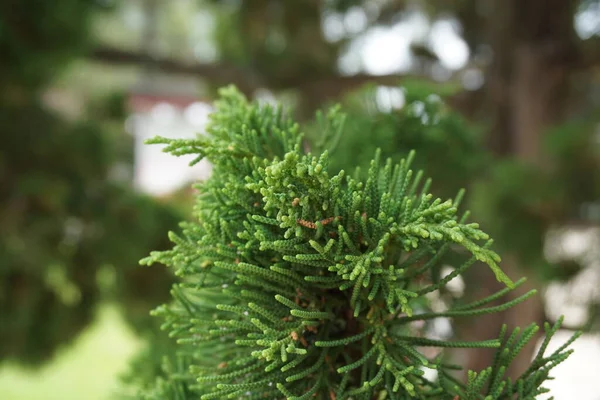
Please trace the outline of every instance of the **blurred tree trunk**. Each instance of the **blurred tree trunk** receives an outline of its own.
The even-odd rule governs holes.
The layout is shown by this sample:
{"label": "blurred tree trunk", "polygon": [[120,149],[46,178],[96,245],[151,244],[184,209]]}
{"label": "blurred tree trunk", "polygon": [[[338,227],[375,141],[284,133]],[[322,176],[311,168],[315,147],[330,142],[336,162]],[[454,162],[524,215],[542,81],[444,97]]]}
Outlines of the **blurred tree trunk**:
{"label": "blurred tree trunk", "polygon": [[[542,169],[546,167],[541,147],[543,135],[547,127],[559,121],[567,111],[570,74],[576,67],[576,40],[573,24],[574,15],[577,2],[573,0],[496,0],[486,3],[487,29],[488,38],[493,54],[493,61],[486,74],[486,85],[485,106],[491,124],[487,139],[488,146],[496,157],[510,157],[520,162]],[[519,306],[503,313],[483,317],[475,320],[472,326],[464,327],[463,334],[471,340],[488,339],[497,336],[501,325],[506,323],[510,329],[518,325],[524,327],[532,322],[543,323],[544,311],[541,296],[535,296]],[[469,294],[477,297],[491,294],[501,288],[492,275],[481,271],[475,271],[468,279],[477,292]],[[469,352],[466,368],[478,371],[492,364],[492,351],[477,350]],[[514,280],[525,274],[517,255],[504,252],[502,266]],[[523,372],[531,358],[535,343],[533,339],[529,345],[519,356],[508,373],[512,378]],[[539,287],[531,273],[527,273],[528,279],[527,287],[509,296],[514,298],[535,287]]]}

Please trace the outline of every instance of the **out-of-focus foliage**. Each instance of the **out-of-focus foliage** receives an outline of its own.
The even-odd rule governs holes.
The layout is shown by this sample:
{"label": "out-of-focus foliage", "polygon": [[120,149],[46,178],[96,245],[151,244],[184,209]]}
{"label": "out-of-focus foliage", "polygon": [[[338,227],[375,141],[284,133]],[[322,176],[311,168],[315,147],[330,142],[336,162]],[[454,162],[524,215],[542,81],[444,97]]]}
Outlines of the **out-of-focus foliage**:
{"label": "out-of-focus foliage", "polygon": [[569,202],[567,215],[562,215],[563,218],[572,217],[598,222],[598,218],[583,212],[580,208],[582,204],[597,202],[600,198],[600,132],[599,128],[600,120],[600,108],[594,112],[589,113],[576,119],[569,120],[551,129],[544,144],[553,166],[552,170],[554,181],[554,187],[559,190],[562,200]]}
{"label": "out-of-focus foliage", "polygon": [[597,115],[592,114],[575,120],[569,120],[552,128],[544,138],[545,162],[546,168],[536,168],[513,159],[498,160],[490,165],[473,188],[471,205],[473,212],[481,218],[481,223],[499,238],[497,245],[506,251],[511,250],[517,253],[524,268],[535,271],[542,279],[569,279],[577,270],[574,264],[563,264],[558,268],[550,268],[543,251],[545,235],[550,228],[572,224],[593,224],[598,222],[597,216],[586,212],[586,205],[596,204],[600,198],[600,147],[597,141],[597,125],[599,121]]}
{"label": "out-of-focus foliage", "polygon": [[3,287],[0,296],[0,358],[11,357],[34,362],[49,356],[59,343],[68,343],[94,316],[94,310],[100,296],[97,275],[103,266],[112,265],[116,273],[115,295],[125,300],[125,309],[131,321],[142,323],[153,303],[164,297],[170,281],[169,274],[159,269],[143,274],[137,268],[139,253],[156,246],[163,247],[167,245],[164,229],[176,227],[179,214],[175,209],[134,192],[124,184],[110,178],[114,166],[118,165],[119,146],[126,137],[92,122],[71,124],[64,121],[38,104],[27,107],[0,108],[3,147],[0,153],[1,210],[0,215],[0,283]]}
{"label": "out-of-focus foliage", "polygon": [[[96,254],[84,251],[99,234],[89,219],[93,209],[89,201],[98,200],[98,185],[104,177],[104,159],[110,152],[101,136],[88,126],[70,127],[37,105],[25,108],[1,108],[2,150],[0,154],[2,183],[1,252],[2,293],[1,302],[1,357],[11,356],[34,361],[49,355],[57,343],[67,342],[93,318],[93,307],[98,298],[94,264],[88,258]],[[78,153],[69,153],[72,148],[78,148]],[[63,145],[70,141],[70,148]]]}
{"label": "out-of-focus foliage", "polygon": [[318,2],[292,2],[281,0],[258,0],[250,2],[219,1],[214,1],[218,7],[218,22],[215,36],[223,60],[245,65],[269,77],[269,81],[278,86],[288,85],[299,78],[304,79],[312,75],[317,77],[325,73],[332,74],[335,70],[339,44],[330,43],[323,37],[321,29],[321,14],[323,5]]}
{"label": "out-of-focus foliage", "polygon": [[121,397],[128,400],[145,396],[153,396],[157,399],[179,398],[186,398],[193,397],[193,393],[187,382],[180,382],[169,379],[175,374],[183,375],[187,373],[187,368],[191,360],[189,356],[190,351],[189,346],[176,343],[168,333],[160,329],[161,322],[155,318],[152,332],[147,331],[143,337],[146,341],[146,345],[133,359],[128,370],[122,377],[123,388],[120,392]]}
{"label": "out-of-focus foliage", "polygon": [[[412,82],[399,87],[368,87],[349,96],[344,103],[345,108],[351,110],[346,117],[343,136],[339,139],[338,150],[332,156],[330,167],[334,173],[342,169],[352,173],[356,167],[360,167],[363,175],[367,170],[372,156],[377,148],[381,149],[383,157],[390,157],[395,160],[406,157],[411,150],[418,149],[424,156],[415,161],[415,168],[427,170],[435,184],[436,194],[444,198],[453,198],[457,188],[465,187],[479,171],[484,163],[485,157],[477,130],[456,112],[449,108],[443,99],[429,85],[418,82]],[[309,132],[312,142],[318,141],[318,127]]]}
{"label": "out-of-focus foliage", "polygon": [[63,0],[56,2],[33,0],[5,0],[0,5],[0,53],[2,57],[0,64],[0,86],[3,90],[2,97],[16,95],[14,91],[5,92],[6,88],[35,90],[52,80],[73,57],[81,54],[91,43],[89,28],[93,13],[107,8],[108,2],[99,0]]}
{"label": "out-of-focus foliage", "polygon": [[[478,181],[472,189],[472,208],[474,213],[482,219],[481,223],[497,235],[498,239],[498,246],[516,252],[526,268],[530,271],[534,268],[541,272],[548,266],[543,256],[543,243],[546,226],[538,211],[543,205],[541,199],[551,203],[556,193],[548,184],[550,183],[545,176],[540,176],[537,170],[525,166],[519,163],[508,160],[498,162],[491,167],[484,180]],[[502,214],[496,214],[502,210]]]}
{"label": "out-of-focus foliage", "polygon": [[136,328],[143,329],[150,324],[148,314],[153,305],[166,298],[173,277],[165,270],[141,271],[136,263],[140,255],[153,248],[167,246],[166,229],[174,229],[180,217],[178,209],[135,192],[129,182],[133,162],[131,138],[123,131],[123,95],[114,95],[92,103],[79,121],[74,122],[47,108],[43,100],[44,91],[69,63],[90,45],[89,24],[93,13],[105,8],[106,2],[86,0],[69,0],[57,2],[9,0],[0,4],[0,173],[0,361],[9,358],[30,364],[36,364],[50,357],[59,345],[69,343],[94,317],[97,304],[108,295],[122,302],[128,319]]}

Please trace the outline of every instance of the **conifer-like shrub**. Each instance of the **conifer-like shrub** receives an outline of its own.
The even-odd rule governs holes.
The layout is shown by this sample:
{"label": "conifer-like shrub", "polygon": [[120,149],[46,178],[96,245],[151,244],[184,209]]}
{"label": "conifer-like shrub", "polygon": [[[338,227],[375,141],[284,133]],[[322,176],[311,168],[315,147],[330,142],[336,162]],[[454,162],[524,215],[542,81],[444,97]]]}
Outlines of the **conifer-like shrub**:
{"label": "conifer-like shrub", "polygon": [[[211,178],[197,185],[198,194],[193,219],[182,224],[182,232],[169,234],[175,245],[170,251],[152,253],[142,264],[158,262],[172,266],[182,281],[172,288],[173,303],[159,307],[155,313],[164,319],[163,327],[177,343],[178,355],[165,364],[164,374],[142,396],[149,399],[275,399],[304,400],[441,399],[456,400],[533,399],[546,390],[541,387],[553,367],[568,357],[570,341],[551,355],[543,355],[550,338],[561,324],[546,325],[546,338],[530,367],[515,381],[505,377],[506,368],[539,328],[535,325],[509,332],[502,328],[499,338],[476,342],[446,341],[425,336],[427,325],[436,318],[467,318],[508,309],[533,295],[534,291],[501,305],[490,305],[524,281],[512,282],[500,269],[489,237],[457,210],[463,192],[453,200],[436,199],[429,193],[430,181],[410,169],[413,154],[398,163],[375,156],[364,181],[342,172],[332,176],[328,171],[328,154],[343,137],[343,116],[336,108],[322,118],[323,136],[320,155],[304,151],[300,126],[289,119],[281,108],[249,103],[234,87],[222,90],[206,134],[191,140],[154,139],[150,142],[166,144],[165,150],[175,155],[197,154],[196,161],[207,158],[214,167]],[[454,304],[447,311],[435,312],[429,307],[428,294],[439,291],[466,269],[486,264],[507,287],[492,296],[467,304]],[[466,383],[458,381],[451,371],[459,367],[447,364],[440,351],[433,356],[423,348],[498,348],[494,364],[482,371],[470,372]],[[465,258],[450,274],[441,278],[439,260],[449,251]]]}

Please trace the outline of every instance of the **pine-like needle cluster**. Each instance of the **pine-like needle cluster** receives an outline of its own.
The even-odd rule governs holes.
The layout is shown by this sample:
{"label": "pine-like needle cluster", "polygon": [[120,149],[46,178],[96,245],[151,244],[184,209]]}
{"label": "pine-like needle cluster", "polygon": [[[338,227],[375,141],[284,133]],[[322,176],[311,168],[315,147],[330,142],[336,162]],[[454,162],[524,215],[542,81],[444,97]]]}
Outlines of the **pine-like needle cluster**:
{"label": "pine-like needle cluster", "polygon": [[[453,399],[535,399],[551,368],[569,356],[565,346],[546,358],[542,355],[548,340],[561,324],[547,327],[547,339],[530,368],[514,383],[504,377],[505,368],[539,328],[535,326],[496,339],[477,342],[444,341],[425,337],[415,323],[442,317],[467,317],[504,310],[531,296],[533,292],[497,307],[489,304],[523,282],[514,283],[498,268],[499,256],[490,249],[491,239],[474,223],[466,223],[467,215],[457,214],[462,192],[453,200],[442,201],[429,194],[430,182],[410,169],[412,154],[397,164],[376,155],[364,181],[341,172],[332,176],[328,171],[328,151],[316,155],[303,150],[301,129],[280,108],[249,103],[236,89],[228,88],[222,90],[206,134],[190,140],[153,139],[152,143],[166,144],[166,151],[176,155],[192,154],[213,164],[212,178],[197,185],[199,191],[193,220],[182,224],[181,234],[170,233],[173,250],[151,254],[143,263],[159,262],[172,266],[183,281],[172,289],[174,301],[155,310],[181,349],[177,361],[169,366],[167,379],[160,380],[145,398],[176,399],[286,399],[290,400]],[[441,288],[472,265],[485,263],[508,288],[490,297],[439,313],[427,311],[426,295]],[[494,365],[483,371],[470,373],[468,382],[458,382],[440,357],[426,358],[423,347],[499,348]],[[325,118],[322,146],[332,148],[343,135],[343,115],[335,108]],[[443,255],[451,250],[466,254],[465,261],[450,274],[440,279],[435,272]],[[426,369],[436,370],[437,379],[427,379]]]}

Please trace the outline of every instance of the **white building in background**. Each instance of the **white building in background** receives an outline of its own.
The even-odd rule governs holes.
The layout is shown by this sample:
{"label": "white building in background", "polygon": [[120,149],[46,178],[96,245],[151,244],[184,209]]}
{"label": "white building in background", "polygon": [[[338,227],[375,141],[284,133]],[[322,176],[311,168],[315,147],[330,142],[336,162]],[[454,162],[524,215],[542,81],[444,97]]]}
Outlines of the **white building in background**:
{"label": "white building in background", "polygon": [[189,163],[195,156],[175,157],[162,151],[164,146],[143,144],[146,140],[158,136],[173,138],[191,138],[203,133],[212,107],[208,102],[200,101],[195,97],[191,96],[171,95],[159,95],[140,93],[131,93],[129,103],[132,113],[126,122],[126,130],[134,136],[135,150],[134,163],[134,186],[142,192],[157,196],[166,195],[194,181],[205,179],[209,176],[211,169],[210,164],[204,160],[190,168]]}

